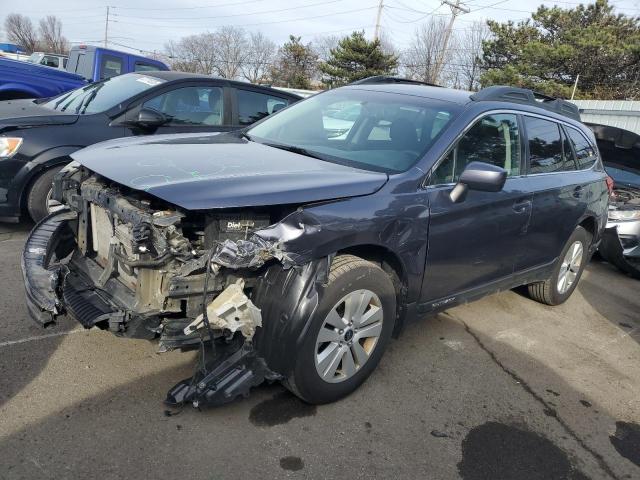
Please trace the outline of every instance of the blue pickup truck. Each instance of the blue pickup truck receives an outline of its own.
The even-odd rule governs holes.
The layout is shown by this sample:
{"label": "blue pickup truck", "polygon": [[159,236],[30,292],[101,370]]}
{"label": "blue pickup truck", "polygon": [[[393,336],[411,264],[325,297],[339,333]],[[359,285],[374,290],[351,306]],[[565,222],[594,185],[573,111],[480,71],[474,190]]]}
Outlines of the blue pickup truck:
{"label": "blue pickup truck", "polygon": [[64,92],[80,87],[88,83],[101,80],[125,73],[155,70],[169,70],[166,64],[156,60],[123,52],[92,46],[80,45],[71,49],[65,71],[31,63],[0,58],[0,100],[4,100],[24,98],[43,98],[52,97]]}

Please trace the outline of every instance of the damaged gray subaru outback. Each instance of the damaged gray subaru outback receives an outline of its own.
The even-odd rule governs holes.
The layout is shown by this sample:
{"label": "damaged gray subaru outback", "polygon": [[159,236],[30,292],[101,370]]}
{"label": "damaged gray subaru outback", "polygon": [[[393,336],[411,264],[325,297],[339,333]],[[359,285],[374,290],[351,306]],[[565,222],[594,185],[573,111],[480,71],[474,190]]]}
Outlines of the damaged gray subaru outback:
{"label": "damaged gray subaru outback", "polygon": [[[29,314],[44,326],[66,313],[87,328],[98,327],[124,337],[158,339],[160,351],[201,349],[193,376],[170,388],[165,401],[170,404],[219,405],[244,395],[264,381],[280,381],[303,400],[314,403],[332,402],[354,391],[373,372],[389,342],[410,319],[449,308],[499,291],[527,284],[530,297],[551,306],[563,303],[573,292],[589,258],[598,245],[607,220],[608,190],[593,133],[581,123],[577,109],[569,103],[512,87],[490,87],[473,94],[389,77],[375,77],[316,95],[237,133],[169,135],[108,141],[73,153],[73,160],[54,180],[53,197],[67,207],[38,222],[26,242],[22,263]],[[577,142],[590,145],[588,158],[576,156]]]}

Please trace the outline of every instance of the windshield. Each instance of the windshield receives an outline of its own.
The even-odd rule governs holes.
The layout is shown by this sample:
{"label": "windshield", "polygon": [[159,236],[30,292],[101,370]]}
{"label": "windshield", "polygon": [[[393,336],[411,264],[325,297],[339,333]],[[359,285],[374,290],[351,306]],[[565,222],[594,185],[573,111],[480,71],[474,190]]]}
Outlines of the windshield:
{"label": "windshield", "polygon": [[45,107],[60,111],[65,111],[79,114],[104,112],[116,106],[134,96],[164,82],[162,79],[138,74],[128,74],[110,78],[103,81],[94,83],[57,97],[43,104]]}
{"label": "windshield", "polygon": [[311,97],[265,120],[249,130],[247,134],[251,140],[329,161],[369,170],[397,173],[407,170],[427,151],[444,128],[461,109],[458,104],[422,97],[349,88],[335,90]]}

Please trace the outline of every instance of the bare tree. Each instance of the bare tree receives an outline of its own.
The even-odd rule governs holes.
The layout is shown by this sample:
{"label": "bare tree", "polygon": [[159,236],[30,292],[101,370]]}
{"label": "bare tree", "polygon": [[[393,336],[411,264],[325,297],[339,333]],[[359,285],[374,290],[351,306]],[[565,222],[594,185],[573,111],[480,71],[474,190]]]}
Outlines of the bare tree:
{"label": "bare tree", "polygon": [[69,43],[66,38],[62,35],[62,22],[56,16],[50,15],[40,20],[39,24],[40,48],[48,52],[55,53],[67,53],[69,49]]}
{"label": "bare tree", "polygon": [[216,71],[217,60],[216,55],[216,38],[214,33],[203,33],[184,37],[177,42],[171,41],[165,44],[165,54],[169,59],[172,69],[180,71],[205,74],[209,75]]}
{"label": "bare tree", "polygon": [[382,30],[379,35],[380,45],[381,43],[381,48],[384,54],[388,55],[392,55],[400,59],[402,52],[397,48],[392,39],[386,31]]}
{"label": "bare tree", "polygon": [[28,54],[38,49],[38,39],[36,31],[30,19],[25,15],[11,13],[5,19],[4,26],[8,40],[20,46],[25,49]]}
{"label": "bare tree", "polygon": [[489,29],[486,23],[481,21],[474,21],[469,28],[465,30],[460,40],[456,55],[462,88],[469,90],[476,90],[480,87],[479,82],[482,71],[481,64],[481,59],[483,51],[483,42],[487,40],[489,36]]}
{"label": "bare tree", "polygon": [[251,33],[248,43],[248,51],[244,61],[241,67],[242,74],[246,80],[252,83],[257,83],[262,80],[267,76],[271,66],[275,59],[277,49],[276,44],[260,32],[255,33]]}
{"label": "bare tree", "polygon": [[[408,49],[403,53],[402,58],[407,75],[412,78],[430,83],[438,84],[440,77],[436,71],[436,64],[440,55],[447,59],[447,52],[442,52],[443,47],[446,27],[446,22],[442,17],[437,18],[431,17],[429,20],[418,27],[415,32],[414,37]],[[450,41],[448,49],[451,49],[451,45],[455,42]]]}
{"label": "bare tree", "polygon": [[231,26],[223,26],[214,33],[214,49],[215,55],[214,68],[214,72],[224,78],[234,79],[239,77],[248,52],[248,44],[246,32],[243,29]]}
{"label": "bare tree", "polygon": [[327,36],[315,37],[311,43],[313,50],[320,61],[324,62],[328,61],[331,57],[331,50],[336,48],[341,38],[337,35],[329,35]]}

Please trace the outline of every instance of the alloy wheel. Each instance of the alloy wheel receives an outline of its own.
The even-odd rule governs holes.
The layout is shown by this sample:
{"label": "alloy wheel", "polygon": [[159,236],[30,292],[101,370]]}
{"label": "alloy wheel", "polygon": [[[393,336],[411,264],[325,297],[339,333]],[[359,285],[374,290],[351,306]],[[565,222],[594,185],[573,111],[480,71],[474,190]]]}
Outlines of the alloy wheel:
{"label": "alloy wheel", "polygon": [[374,292],[361,288],[346,295],[335,304],[326,317],[316,339],[315,364],[318,373],[323,380],[330,383],[336,383],[344,381],[354,376],[369,359],[377,344],[382,331],[383,311],[380,299]]}
{"label": "alloy wheel", "polygon": [[583,244],[579,241],[575,241],[567,251],[561,265],[558,277],[557,288],[558,293],[563,294],[567,292],[574,283],[581,268],[583,253]]}
{"label": "alloy wheel", "polygon": [[48,214],[50,214],[58,211],[64,208],[63,204],[53,199],[52,198],[52,189],[50,189],[47,193],[45,201],[46,203],[46,210]]}

